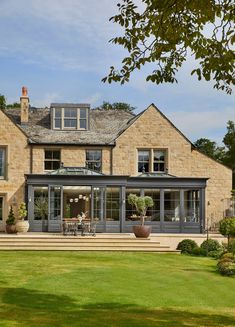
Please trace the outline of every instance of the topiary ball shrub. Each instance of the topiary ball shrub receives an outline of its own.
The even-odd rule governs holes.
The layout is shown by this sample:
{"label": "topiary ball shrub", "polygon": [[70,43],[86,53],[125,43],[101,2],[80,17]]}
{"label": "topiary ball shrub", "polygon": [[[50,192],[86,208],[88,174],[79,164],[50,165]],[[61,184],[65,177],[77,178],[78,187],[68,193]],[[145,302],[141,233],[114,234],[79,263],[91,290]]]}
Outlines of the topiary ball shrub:
{"label": "topiary ball shrub", "polygon": [[180,242],[179,243],[177,247],[178,248],[176,249],[181,251],[181,253],[188,254],[192,254],[194,249],[198,248],[198,247],[197,243],[193,240],[189,239],[185,239]]}
{"label": "topiary ball shrub", "polygon": [[220,274],[226,276],[235,276],[235,260],[228,258],[224,258],[220,260],[219,261],[217,265],[217,269]]}
{"label": "topiary ball shrub", "polygon": [[226,218],[222,219],[219,223],[219,229],[220,233],[228,238],[228,246],[230,242],[230,239],[233,237],[235,237],[235,217],[229,217],[231,218]]}
{"label": "topiary ball shrub", "polygon": [[222,247],[218,241],[217,240],[209,239],[204,241],[203,242],[200,247],[204,250],[209,252],[214,251],[219,251],[223,248]]}

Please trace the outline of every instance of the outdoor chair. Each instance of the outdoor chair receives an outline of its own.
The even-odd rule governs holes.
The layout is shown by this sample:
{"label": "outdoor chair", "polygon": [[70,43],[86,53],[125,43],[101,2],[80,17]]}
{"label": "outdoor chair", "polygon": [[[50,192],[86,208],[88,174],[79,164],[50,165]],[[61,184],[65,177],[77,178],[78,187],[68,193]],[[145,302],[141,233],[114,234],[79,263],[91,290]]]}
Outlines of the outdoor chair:
{"label": "outdoor chair", "polygon": [[63,234],[64,236],[71,235],[77,236],[78,232],[79,228],[80,229],[82,230],[82,226],[80,226],[77,220],[68,219],[64,219],[63,223],[62,227],[63,225]]}
{"label": "outdoor chair", "polygon": [[97,222],[93,221],[90,221],[86,222],[82,222],[82,231],[81,235],[84,236],[89,235],[96,236],[96,228]]}

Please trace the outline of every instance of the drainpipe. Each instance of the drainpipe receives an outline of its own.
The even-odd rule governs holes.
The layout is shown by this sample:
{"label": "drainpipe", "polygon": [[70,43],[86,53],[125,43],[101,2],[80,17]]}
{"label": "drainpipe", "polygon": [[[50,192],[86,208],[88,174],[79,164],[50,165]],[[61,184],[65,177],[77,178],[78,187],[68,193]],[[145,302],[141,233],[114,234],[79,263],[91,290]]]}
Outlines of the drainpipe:
{"label": "drainpipe", "polygon": [[113,147],[111,147],[110,158],[110,174],[113,175]]}
{"label": "drainpipe", "polygon": [[30,174],[34,173],[33,172],[33,147],[30,143],[29,147],[30,145]]}

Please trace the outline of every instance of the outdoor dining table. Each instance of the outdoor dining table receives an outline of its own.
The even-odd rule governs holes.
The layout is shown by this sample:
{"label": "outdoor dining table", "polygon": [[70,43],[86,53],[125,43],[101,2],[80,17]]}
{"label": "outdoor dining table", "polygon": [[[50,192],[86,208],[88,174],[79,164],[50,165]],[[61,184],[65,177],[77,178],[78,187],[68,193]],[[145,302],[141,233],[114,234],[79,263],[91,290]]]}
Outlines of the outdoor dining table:
{"label": "outdoor dining table", "polygon": [[92,223],[90,219],[85,219],[81,220],[77,218],[64,218],[63,221],[63,235],[71,235],[77,236],[79,232],[81,232],[81,236],[85,236],[86,233],[91,233],[94,237],[95,235],[95,225],[93,224]]}

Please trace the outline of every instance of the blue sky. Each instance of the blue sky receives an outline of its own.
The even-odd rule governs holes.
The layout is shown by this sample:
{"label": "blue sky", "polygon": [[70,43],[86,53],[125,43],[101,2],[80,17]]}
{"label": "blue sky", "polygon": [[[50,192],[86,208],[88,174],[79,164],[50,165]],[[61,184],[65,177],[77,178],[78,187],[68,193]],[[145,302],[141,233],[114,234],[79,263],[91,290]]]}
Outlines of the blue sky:
{"label": "blue sky", "polygon": [[235,94],[230,95],[214,90],[211,82],[198,82],[195,77],[189,76],[193,66],[193,62],[190,58],[178,75],[179,84],[158,86],[145,81],[145,74],[151,70],[146,67],[143,71],[135,73],[128,84],[121,86],[117,84],[104,84],[100,81],[108,72],[111,65],[118,66],[125,52],[119,47],[111,44],[107,41],[120,33],[119,27],[109,21],[109,17],[117,13],[116,0],[49,0],[45,1],[33,0],[0,0],[0,70],[1,74],[0,85],[0,94],[5,94],[8,104],[19,100],[22,85],[28,87],[31,105],[40,107],[49,106],[51,102],[89,102],[93,108],[105,101],[114,102],[126,102],[137,108],[136,112],[141,111],[153,102],[192,142],[201,137],[207,137],[220,143],[226,131],[226,122],[230,119],[235,121]]}

